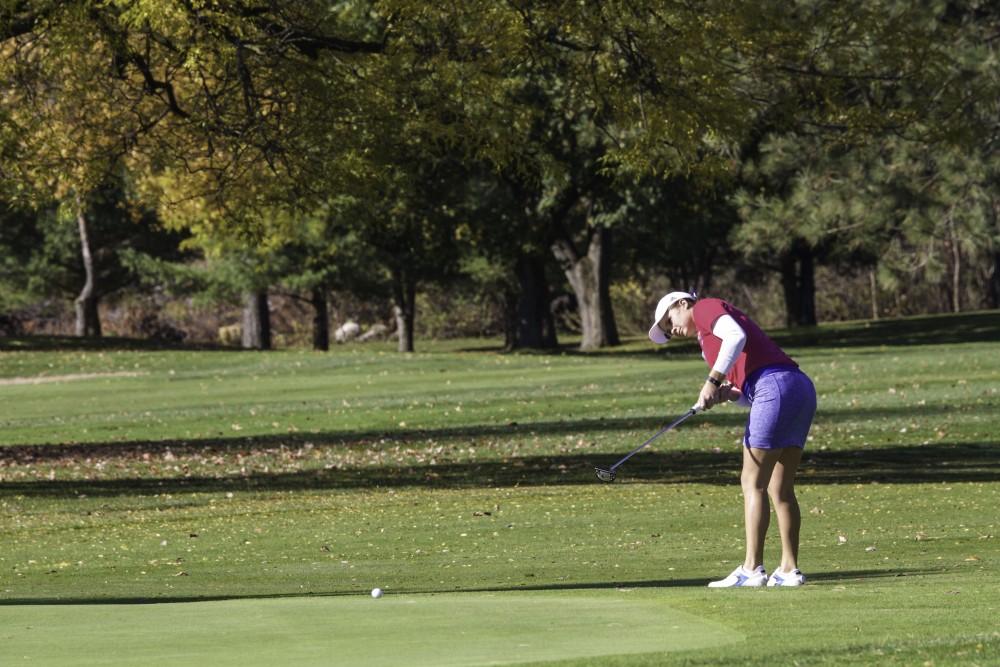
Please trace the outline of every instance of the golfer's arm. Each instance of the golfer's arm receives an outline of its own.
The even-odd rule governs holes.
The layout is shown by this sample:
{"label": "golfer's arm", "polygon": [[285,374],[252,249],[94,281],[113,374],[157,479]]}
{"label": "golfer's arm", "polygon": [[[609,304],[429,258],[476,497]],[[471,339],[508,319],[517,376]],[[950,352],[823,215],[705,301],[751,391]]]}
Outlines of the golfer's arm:
{"label": "golfer's arm", "polygon": [[723,315],[714,322],[712,333],[722,340],[720,350],[710,374],[717,379],[723,379],[734,365],[746,342],[746,335],[744,331],[730,315]]}

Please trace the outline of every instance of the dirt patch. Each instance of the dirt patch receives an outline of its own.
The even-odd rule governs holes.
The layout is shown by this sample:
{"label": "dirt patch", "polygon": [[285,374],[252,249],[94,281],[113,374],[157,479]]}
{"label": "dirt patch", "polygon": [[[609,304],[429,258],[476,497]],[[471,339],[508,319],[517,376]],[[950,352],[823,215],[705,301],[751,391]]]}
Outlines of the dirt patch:
{"label": "dirt patch", "polygon": [[148,374],[147,373],[133,372],[114,372],[110,373],[95,373],[73,374],[31,377],[0,378],[0,386],[13,385],[22,385],[63,382],[115,377],[136,377]]}

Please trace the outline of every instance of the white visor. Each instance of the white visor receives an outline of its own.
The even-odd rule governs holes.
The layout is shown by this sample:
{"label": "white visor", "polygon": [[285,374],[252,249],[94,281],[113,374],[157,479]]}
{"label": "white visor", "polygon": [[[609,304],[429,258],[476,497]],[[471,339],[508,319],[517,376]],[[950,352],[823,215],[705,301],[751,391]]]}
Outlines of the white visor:
{"label": "white visor", "polygon": [[670,334],[663,331],[658,325],[670,308],[677,302],[683,299],[687,299],[693,302],[697,299],[692,293],[676,291],[668,294],[661,298],[656,307],[655,311],[653,324],[649,331],[649,337],[651,341],[657,344],[666,344],[670,339]]}

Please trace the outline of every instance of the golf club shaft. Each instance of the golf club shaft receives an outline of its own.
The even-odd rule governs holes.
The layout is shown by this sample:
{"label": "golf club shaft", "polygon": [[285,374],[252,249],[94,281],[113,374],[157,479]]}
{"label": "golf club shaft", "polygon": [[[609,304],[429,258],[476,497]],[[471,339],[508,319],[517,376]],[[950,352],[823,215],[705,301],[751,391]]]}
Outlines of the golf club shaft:
{"label": "golf club shaft", "polygon": [[692,407],[691,409],[672,423],[664,427],[642,444],[630,452],[614,465],[610,467],[609,471],[613,472],[630,458],[665,433],[671,430],[697,412],[697,407]]}

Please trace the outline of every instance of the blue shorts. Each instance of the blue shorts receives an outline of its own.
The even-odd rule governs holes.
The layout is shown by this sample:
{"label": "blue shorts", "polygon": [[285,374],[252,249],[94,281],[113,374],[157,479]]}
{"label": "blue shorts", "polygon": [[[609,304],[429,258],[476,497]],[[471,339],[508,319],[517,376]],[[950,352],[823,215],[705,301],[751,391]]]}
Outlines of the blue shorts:
{"label": "blue shorts", "polygon": [[810,378],[797,368],[785,366],[765,368],[753,374],[744,385],[745,394],[751,405],[744,440],[745,447],[765,449],[775,449],[791,447],[804,448],[817,405],[816,391]]}

